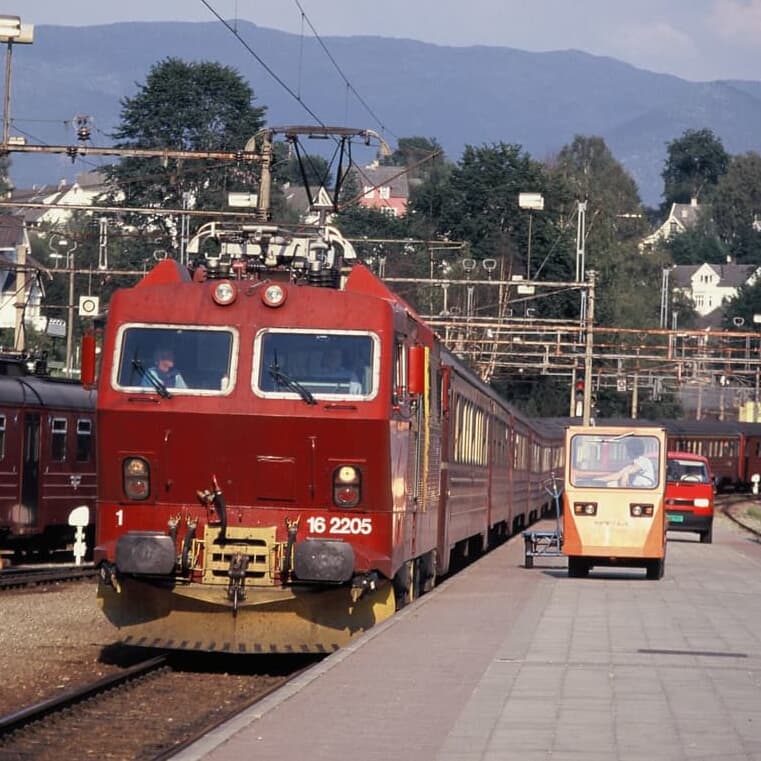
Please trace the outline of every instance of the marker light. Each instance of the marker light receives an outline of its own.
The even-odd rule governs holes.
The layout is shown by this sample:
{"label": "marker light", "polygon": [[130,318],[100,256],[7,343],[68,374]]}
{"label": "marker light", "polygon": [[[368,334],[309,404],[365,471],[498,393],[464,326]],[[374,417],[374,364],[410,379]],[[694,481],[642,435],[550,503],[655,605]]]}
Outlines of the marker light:
{"label": "marker light", "polygon": [[237,288],[229,281],[224,280],[217,283],[213,290],[212,297],[215,303],[222,306],[228,305],[234,302],[237,297]]}
{"label": "marker light", "polygon": [[265,288],[262,294],[262,300],[265,305],[271,307],[279,307],[286,301],[286,292],[280,284],[271,284]]}
{"label": "marker light", "polygon": [[123,487],[125,495],[129,498],[135,500],[142,500],[147,499],[150,494],[150,470],[147,461],[142,458],[136,457],[132,457],[124,460],[123,465]]}
{"label": "marker light", "polygon": [[340,467],[334,472],[333,491],[333,496],[334,504],[339,507],[354,507],[359,503],[361,495],[360,482],[360,471],[354,466],[345,465]]}

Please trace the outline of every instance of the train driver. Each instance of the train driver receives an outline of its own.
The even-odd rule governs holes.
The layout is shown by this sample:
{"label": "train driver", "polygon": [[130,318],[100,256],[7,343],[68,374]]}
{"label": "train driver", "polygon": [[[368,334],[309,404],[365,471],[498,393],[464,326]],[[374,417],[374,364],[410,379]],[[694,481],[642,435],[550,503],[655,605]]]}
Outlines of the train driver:
{"label": "train driver", "polygon": [[163,347],[156,350],[154,354],[154,362],[152,366],[146,370],[146,373],[141,382],[141,386],[154,386],[152,380],[164,385],[167,388],[187,388],[187,385],[175,365],[175,359],[174,352],[171,348]]}
{"label": "train driver", "polygon": [[331,347],[326,352],[323,359],[322,374],[327,378],[338,379],[342,382],[349,382],[349,394],[362,394],[362,386],[354,369],[347,366],[343,361],[343,355],[340,348]]}

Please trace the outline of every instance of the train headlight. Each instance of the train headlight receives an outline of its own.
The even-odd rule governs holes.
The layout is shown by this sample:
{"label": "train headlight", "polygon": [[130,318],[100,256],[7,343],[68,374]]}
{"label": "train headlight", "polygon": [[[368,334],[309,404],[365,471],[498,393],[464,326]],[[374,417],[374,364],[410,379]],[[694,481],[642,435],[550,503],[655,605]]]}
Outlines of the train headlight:
{"label": "train headlight", "polygon": [[360,502],[361,496],[361,475],[359,469],[353,466],[347,465],[343,465],[336,469],[333,476],[333,499],[335,506],[343,508],[354,507]]}
{"label": "train headlight", "polygon": [[654,506],[651,504],[634,503],[630,505],[630,515],[633,517],[652,517],[654,512]]}
{"label": "train headlight", "polygon": [[221,306],[225,306],[234,302],[237,297],[237,290],[234,284],[229,281],[226,280],[216,283],[212,292],[212,297],[215,303]]}
{"label": "train headlight", "polygon": [[145,459],[138,457],[132,457],[124,460],[123,465],[123,489],[125,494],[129,499],[138,500],[144,500],[148,498],[150,494],[150,469],[148,463]]}
{"label": "train headlight", "polygon": [[573,506],[574,514],[581,516],[593,516],[597,514],[597,503],[593,502],[575,502]]}
{"label": "train headlight", "polygon": [[265,305],[269,307],[279,307],[286,301],[286,290],[279,284],[275,283],[266,287],[262,293],[262,300]]}

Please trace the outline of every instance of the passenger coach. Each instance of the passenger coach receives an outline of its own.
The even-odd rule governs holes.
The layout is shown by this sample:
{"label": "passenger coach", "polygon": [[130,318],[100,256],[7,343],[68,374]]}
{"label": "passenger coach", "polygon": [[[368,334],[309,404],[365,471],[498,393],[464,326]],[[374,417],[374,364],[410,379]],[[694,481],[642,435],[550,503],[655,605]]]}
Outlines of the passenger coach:
{"label": "passenger coach", "polygon": [[92,550],[96,483],[95,396],[75,382],[52,378],[44,372],[30,371],[22,357],[0,357],[0,548],[18,558],[46,557],[50,552],[73,546],[75,530],[69,523],[70,512],[79,507],[86,507],[90,523],[86,542]]}

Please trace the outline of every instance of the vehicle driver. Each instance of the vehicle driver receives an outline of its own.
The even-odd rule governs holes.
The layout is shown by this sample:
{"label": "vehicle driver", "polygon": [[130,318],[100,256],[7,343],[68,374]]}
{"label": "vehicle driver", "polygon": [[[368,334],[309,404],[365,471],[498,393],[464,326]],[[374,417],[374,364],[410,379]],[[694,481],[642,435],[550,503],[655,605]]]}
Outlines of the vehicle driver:
{"label": "vehicle driver", "polygon": [[653,487],[657,482],[655,469],[651,460],[644,455],[645,444],[640,438],[632,437],[627,441],[627,451],[632,460],[609,479],[623,486],[644,487]]}

